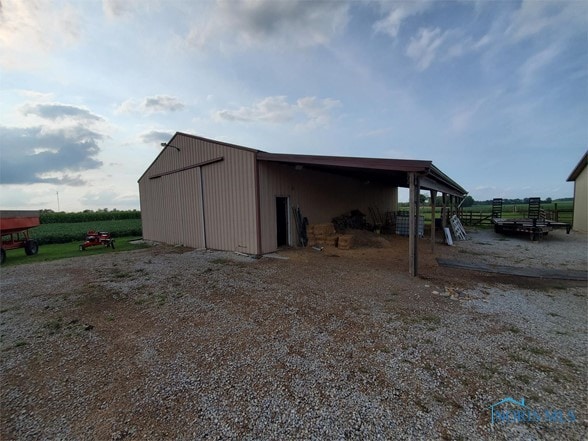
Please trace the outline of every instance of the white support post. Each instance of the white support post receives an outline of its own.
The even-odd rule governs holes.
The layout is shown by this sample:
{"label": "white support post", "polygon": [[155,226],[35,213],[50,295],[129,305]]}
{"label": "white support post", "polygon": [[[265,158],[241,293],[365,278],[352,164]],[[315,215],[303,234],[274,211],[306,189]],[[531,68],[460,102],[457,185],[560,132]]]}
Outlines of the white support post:
{"label": "white support post", "polygon": [[435,246],[436,232],[436,228],[435,224],[436,214],[435,215],[436,207],[436,203],[435,198],[436,200],[437,191],[435,190],[430,190],[431,204],[430,202],[431,210],[431,251],[434,251]]}

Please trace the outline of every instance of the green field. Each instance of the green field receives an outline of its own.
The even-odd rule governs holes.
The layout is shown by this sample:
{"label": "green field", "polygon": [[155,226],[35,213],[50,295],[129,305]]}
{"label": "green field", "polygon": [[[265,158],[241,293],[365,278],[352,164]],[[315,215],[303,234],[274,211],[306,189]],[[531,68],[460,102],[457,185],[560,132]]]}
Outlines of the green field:
{"label": "green field", "polygon": [[28,231],[30,232],[31,238],[36,239],[40,245],[60,243],[77,242],[81,243],[85,240],[86,232],[90,230],[110,232],[113,238],[125,237],[129,236],[142,237],[141,219],[122,219],[120,220],[107,220],[67,223],[51,223],[43,224]]}
{"label": "green field", "polygon": [[2,267],[12,266],[31,263],[49,261],[72,257],[90,256],[99,254],[124,252],[143,248],[147,246],[143,244],[132,244],[128,242],[138,237],[120,237],[115,240],[115,249],[99,246],[91,247],[84,251],[79,251],[79,244],[83,240],[74,243],[54,244],[40,246],[38,254],[31,256],[27,256],[23,249],[7,250],[7,258]]}

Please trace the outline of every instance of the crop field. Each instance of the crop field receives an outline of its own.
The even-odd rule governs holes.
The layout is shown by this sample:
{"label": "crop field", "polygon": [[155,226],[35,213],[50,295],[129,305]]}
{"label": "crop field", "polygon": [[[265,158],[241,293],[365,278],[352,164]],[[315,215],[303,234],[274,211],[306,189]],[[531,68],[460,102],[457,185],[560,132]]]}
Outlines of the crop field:
{"label": "crop field", "polygon": [[129,211],[123,211],[73,212],[42,212],[40,215],[40,220],[41,224],[60,223],[74,223],[94,221],[122,220],[127,219],[140,219],[141,215],[140,211],[131,210]]}
{"label": "crop field", "polygon": [[75,241],[83,242],[88,230],[101,231],[105,231],[110,232],[114,239],[121,237],[128,236],[141,237],[142,233],[141,223],[141,219],[120,219],[118,220],[104,220],[68,223],[47,223],[30,230],[31,237],[37,240],[40,245],[60,243],[65,243]]}

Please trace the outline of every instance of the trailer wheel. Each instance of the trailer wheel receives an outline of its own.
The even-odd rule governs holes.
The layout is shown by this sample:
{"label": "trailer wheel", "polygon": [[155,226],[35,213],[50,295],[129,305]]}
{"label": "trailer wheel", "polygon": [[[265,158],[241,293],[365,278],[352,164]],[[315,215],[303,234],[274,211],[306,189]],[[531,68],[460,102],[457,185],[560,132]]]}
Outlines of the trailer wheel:
{"label": "trailer wheel", "polygon": [[84,245],[80,245],[79,248],[80,251],[85,251],[86,247],[85,249]]}
{"label": "trailer wheel", "polygon": [[115,241],[113,240],[111,240],[110,243],[111,248],[114,249],[115,249]]}
{"label": "trailer wheel", "polygon": [[29,240],[25,242],[25,252],[27,256],[35,255],[37,254],[39,249],[38,242],[35,240]]}
{"label": "trailer wheel", "polygon": [[4,263],[6,260],[6,253],[4,249],[2,248],[0,249],[1,251],[0,260],[0,264],[4,264]]}

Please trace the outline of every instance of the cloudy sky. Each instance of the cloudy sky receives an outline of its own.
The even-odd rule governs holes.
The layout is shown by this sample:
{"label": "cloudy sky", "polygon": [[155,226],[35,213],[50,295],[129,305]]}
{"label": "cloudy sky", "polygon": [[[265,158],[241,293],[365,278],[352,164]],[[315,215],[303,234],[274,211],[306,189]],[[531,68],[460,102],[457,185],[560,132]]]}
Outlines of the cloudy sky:
{"label": "cloudy sky", "polygon": [[437,166],[468,190],[476,201],[496,197],[571,197],[574,185],[565,181],[588,147],[588,1],[331,1],[229,0],[207,1],[145,0],[0,0],[0,206],[4,209],[57,209],[57,191],[62,211],[104,208],[139,208],[137,179],[160,151],[160,143],[181,131],[272,152],[434,160]]}

